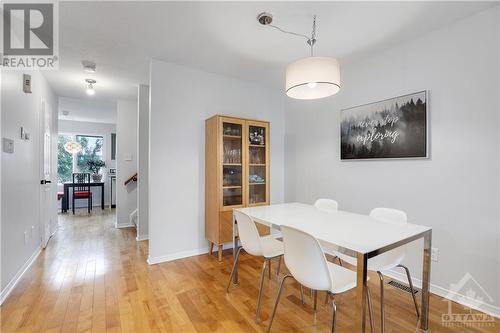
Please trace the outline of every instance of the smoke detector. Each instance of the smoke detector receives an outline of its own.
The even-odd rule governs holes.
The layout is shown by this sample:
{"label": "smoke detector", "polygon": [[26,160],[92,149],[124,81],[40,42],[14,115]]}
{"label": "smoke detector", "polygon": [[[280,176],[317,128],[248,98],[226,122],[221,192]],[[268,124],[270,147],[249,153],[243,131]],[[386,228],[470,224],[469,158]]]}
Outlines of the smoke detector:
{"label": "smoke detector", "polygon": [[96,71],[96,66],[95,62],[90,61],[86,60],[83,60],[82,63],[83,68],[84,72],[91,73],[95,73]]}

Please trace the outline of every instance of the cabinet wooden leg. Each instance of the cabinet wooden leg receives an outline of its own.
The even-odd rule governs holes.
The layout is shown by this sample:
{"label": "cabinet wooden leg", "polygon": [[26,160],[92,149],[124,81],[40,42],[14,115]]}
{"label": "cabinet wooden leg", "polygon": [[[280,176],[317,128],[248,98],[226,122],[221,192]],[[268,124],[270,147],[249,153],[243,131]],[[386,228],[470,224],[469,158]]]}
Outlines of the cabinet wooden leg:
{"label": "cabinet wooden leg", "polygon": [[218,246],[218,260],[221,261],[222,261],[222,254],[223,246],[224,245],[220,244]]}
{"label": "cabinet wooden leg", "polygon": [[209,241],[209,254],[212,255],[213,251],[213,249],[214,243],[213,243]]}

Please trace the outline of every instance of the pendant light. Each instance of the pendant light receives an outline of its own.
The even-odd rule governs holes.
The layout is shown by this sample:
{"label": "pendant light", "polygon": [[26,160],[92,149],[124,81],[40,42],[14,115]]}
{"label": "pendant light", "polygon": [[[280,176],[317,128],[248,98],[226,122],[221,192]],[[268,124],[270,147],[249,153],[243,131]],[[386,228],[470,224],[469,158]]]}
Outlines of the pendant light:
{"label": "pendant light", "polygon": [[272,15],[268,13],[262,13],[258,15],[258,21],[263,25],[272,27],[284,33],[306,38],[308,44],[310,48],[310,56],[305,58],[300,59],[288,65],[286,71],[286,80],[285,89],[287,96],[296,99],[317,99],[327,97],[336,94],[340,89],[340,67],[338,61],[334,58],[314,56],[314,46],[316,42],[316,16],[314,16],[311,37],[297,33],[284,30],[276,26],[272,25]]}
{"label": "pendant light", "polygon": [[64,147],[65,151],[71,154],[75,154],[81,151],[82,149],[82,148],[81,144],[75,141],[69,141],[64,144]]}

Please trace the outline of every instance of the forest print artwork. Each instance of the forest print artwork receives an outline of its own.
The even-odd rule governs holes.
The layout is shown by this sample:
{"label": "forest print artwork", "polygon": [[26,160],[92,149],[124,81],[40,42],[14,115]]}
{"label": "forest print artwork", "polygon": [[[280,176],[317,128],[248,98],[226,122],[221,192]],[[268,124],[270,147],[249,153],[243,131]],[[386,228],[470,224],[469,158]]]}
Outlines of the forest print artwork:
{"label": "forest print artwork", "polygon": [[341,115],[341,160],[357,159],[403,158],[427,157],[427,96],[425,91],[342,110]]}

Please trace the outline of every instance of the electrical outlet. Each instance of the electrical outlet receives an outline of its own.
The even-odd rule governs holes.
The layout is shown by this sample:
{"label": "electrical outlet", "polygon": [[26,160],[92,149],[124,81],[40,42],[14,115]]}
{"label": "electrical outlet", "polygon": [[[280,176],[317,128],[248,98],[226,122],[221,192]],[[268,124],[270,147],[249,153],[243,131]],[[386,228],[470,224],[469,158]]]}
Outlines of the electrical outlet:
{"label": "electrical outlet", "polygon": [[438,262],[439,250],[438,248],[431,248],[431,260],[437,262]]}
{"label": "electrical outlet", "polygon": [[24,239],[26,245],[28,242],[28,232],[26,231],[24,231]]}

